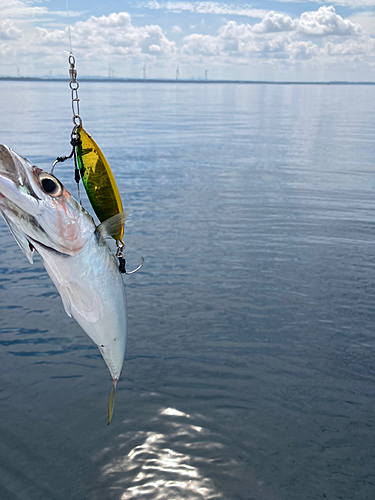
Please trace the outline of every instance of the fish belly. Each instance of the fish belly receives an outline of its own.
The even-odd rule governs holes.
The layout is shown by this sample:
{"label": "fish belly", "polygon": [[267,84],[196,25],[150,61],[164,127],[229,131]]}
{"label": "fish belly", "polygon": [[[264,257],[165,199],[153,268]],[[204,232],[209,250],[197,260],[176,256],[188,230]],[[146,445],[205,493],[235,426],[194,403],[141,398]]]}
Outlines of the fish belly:
{"label": "fish belly", "polygon": [[75,256],[65,256],[47,250],[36,245],[36,249],[41,256],[45,267],[59,292],[66,312],[75,319],[85,332],[97,345],[107,365],[113,379],[119,379],[125,354],[127,326],[126,295],[122,277],[118,269],[116,259],[105,241],[99,242],[95,233],[81,253]]}

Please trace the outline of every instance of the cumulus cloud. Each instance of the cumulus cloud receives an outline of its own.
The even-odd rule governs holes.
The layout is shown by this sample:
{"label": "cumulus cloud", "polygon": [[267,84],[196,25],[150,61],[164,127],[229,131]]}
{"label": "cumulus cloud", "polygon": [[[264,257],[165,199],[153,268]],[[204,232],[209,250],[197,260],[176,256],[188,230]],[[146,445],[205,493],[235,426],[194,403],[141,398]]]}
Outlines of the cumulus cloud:
{"label": "cumulus cloud", "polygon": [[281,13],[271,12],[266,15],[262,21],[254,26],[253,31],[255,33],[263,34],[264,33],[273,33],[285,31],[292,31],[296,26],[297,22],[287,15]]}
{"label": "cumulus cloud", "polygon": [[[94,57],[96,58],[105,57],[111,54],[134,55],[151,55],[160,57],[172,54],[175,50],[175,42],[169,41],[160,26],[154,25],[138,27],[132,25],[131,17],[126,11],[98,17],[92,16],[85,21],[79,21],[71,26],[71,35],[74,42],[75,52],[85,59]],[[36,27],[33,36],[33,44],[39,48],[43,46],[47,52],[60,48],[61,52],[66,48],[68,41],[68,29],[51,29]]]}
{"label": "cumulus cloud", "polygon": [[297,28],[300,33],[313,36],[325,36],[329,35],[336,36],[349,36],[361,34],[362,30],[358,24],[355,24],[349,20],[344,20],[341,16],[337,15],[333,6],[323,6],[316,12],[307,12],[303,13],[297,23]]}
{"label": "cumulus cloud", "polygon": [[285,47],[286,53],[289,53],[289,58],[296,61],[301,60],[307,60],[313,58],[319,54],[319,47],[315,44],[310,41],[294,41],[289,43]]}
{"label": "cumulus cloud", "polygon": [[375,11],[361,11],[361,12],[351,15],[349,19],[354,23],[360,25],[365,33],[370,36],[375,37]]}
{"label": "cumulus cloud", "polygon": [[[71,33],[75,55],[79,57],[80,62],[90,64],[91,74],[100,74],[97,68],[107,68],[109,63],[117,65],[116,75],[121,76],[121,68],[129,68],[130,64],[142,66],[147,61],[148,68],[155,64],[162,68],[170,65],[205,64],[209,61],[217,66],[252,63],[256,65],[261,61],[286,65],[304,65],[309,62],[340,61],[350,61],[356,58],[371,64],[374,59],[374,41],[354,18],[346,19],[336,13],[333,6],[322,6],[318,9],[303,13],[296,18],[282,12],[258,11],[248,23],[226,20],[216,33],[206,34],[204,26],[200,25],[178,45],[169,39],[167,33],[182,33],[181,28],[176,25],[166,32],[158,25],[134,26],[129,12],[114,13],[71,23]],[[44,59],[44,66],[63,68],[62,63],[66,56],[64,52],[69,46],[68,28],[55,29],[40,22],[37,27],[26,19],[30,9],[36,9],[33,15],[42,16],[45,8],[17,0],[0,0],[0,4],[6,9],[11,7],[8,17],[3,16],[0,22],[0,54],[7,55],[7,62],[14,56],[25,61]],[[148,3],[155,9],[167,8],[171,10],[177,9],[181,12],[218,12],[227,14],[233,6],[211,2],[168,2],[162,5],[155,1]],[[248,11],[248,5],[240,8]],[[18,11],[18,17],[13,13]]]}
{"label": "cumulus cloud", "polygon": [[346,40],[341,43],[337,43],[327,42],[323,49],[323,53],[328,56],[360,56],[369,54],[374,53],[375,47],[375,40],[369,38],[359,44],[357,40],[350,39]]}
{"label": "cumulus cloud", "polygon": [[[218,32],[217,36],[192,35],[185,37],[185,44],[182,50],[185,54],[194,55],[208,55],[213,56],[217,54],[241,58],[258,57],[281,58],[293,61],[312,59],[322,55],[342,53],[344,49],[335,52],[333,48],[339,43],[344,46],[342,40],[346,38],[352,40],[346,44],[353,47],[366,45],[361,37],[362,31],[360,26],[337,15],[334,8],[324,6],[315,11],[303,13],[299,18],[293,19],[285,14],[270,12],[260,22],[253,25],[247,24],[239,24],[235,21],[228,21]],[[368,50],[368,45],[362,51]],[[329,48],[325,48],[327,43]]]}
{"label": "cumulus cloud", "polygon": [[18,28],[16,26],[11,20],[3,20],[5,21],[0,21],[0,40],[13,40],[17,39],[21,37],[21,30]]}
{"label": "cumulus cloud", "polygon": [[182,53],[193,56],[200,55],[207,56],[220,55],[220,47],[218,42],[218,38],[208,35],[197,34],[193,34],[185,37],[186,44],[182,47]]}

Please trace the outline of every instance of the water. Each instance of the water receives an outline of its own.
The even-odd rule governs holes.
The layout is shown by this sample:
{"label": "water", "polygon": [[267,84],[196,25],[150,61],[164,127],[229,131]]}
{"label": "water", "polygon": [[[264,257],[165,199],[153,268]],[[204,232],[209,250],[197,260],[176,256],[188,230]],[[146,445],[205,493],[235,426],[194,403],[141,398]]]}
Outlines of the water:
{"label": "water", "polygon": [[[116,175],[125,207],[135,211],[127,232],[127,260],[129,268],[137,266],[142,254],[146,260],[143,270],[126,279],[129,329],[127,352],[112,425],[106,427],[106,408],[111,384],[109,373],[94,344],[64,312],[60,299],[38,258],[31,267],[16,246],[4,222],[0,226],[0,496],[1,500],[71,499],[75,500],[182,499],[266,500],[373,499],[375,494],[374,416],[375,376],[374,249],[375,219],[374,178],[375,88],[370,86],[221,85],[84,83],[80,89],[83,123],[103,149]],[[56,156],[69,153],[70,99],[67,83],[25,83],[1,82],[2,107],[0,140],[47,170]],[[57,166],[56,174],[74,194],[71,163]]]}

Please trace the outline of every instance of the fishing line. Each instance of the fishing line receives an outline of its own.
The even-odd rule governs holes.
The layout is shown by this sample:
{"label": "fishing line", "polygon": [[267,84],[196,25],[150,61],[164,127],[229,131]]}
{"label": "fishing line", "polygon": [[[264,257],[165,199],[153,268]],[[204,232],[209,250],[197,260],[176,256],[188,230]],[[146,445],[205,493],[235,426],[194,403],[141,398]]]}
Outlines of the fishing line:
{"label": "fishing line", "polygon": [[66,0],[66,4],[67,18],[68,30],[70,45],[70,51],[71,55],[73,53],[72,48],[71,28],[70,24],[70,20],[68,4],[68,0]]}

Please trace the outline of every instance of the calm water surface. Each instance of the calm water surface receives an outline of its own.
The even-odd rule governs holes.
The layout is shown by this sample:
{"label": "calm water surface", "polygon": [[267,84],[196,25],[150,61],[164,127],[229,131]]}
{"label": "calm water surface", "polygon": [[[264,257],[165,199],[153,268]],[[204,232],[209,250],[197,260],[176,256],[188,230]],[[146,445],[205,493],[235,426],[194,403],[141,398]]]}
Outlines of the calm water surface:
{"label": "calm water surface", "polygon": [[[374,188],[375,86],[214,85],[83,83],[80,87],[81,112],[85,126],[103,149],[115,173],[126,209],[135,210],[127,231],[127,261],[130,269],[144,256],[146,264],[138,274],[126,278],[129,331],[127,352],[112,425],[106,426],[106,408],[111,385],[109,372],[92,342],[64,312],[61,301],[39,259],[30,267],[2,221],[0,230],[0,500],[71,500],[188,499],[258,500],[375,499],[374,405],[375,387],[375,257],[375,207]],[[25,83],[1,82],[0,141],[47,170],[57,155],[68,154],[71,110],[68,82]],[[57,166],[55,173],[75,194],[72,163]]]}

